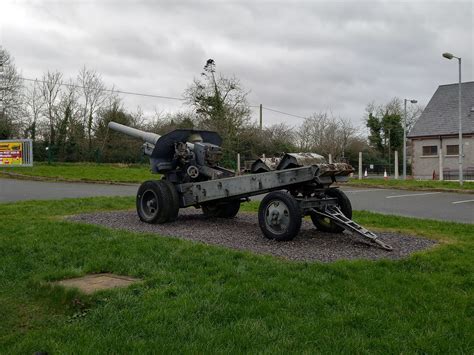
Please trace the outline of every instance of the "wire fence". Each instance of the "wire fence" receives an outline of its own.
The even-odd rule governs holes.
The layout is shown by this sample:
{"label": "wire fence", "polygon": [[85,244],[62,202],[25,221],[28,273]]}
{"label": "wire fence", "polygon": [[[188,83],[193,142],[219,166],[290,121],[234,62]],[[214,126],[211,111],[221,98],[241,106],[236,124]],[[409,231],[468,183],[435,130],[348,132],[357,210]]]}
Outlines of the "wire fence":
{"label": "wire fence", "polygon": [[[362,166],[362,171],[364,175],[371,176],[384,176],[385,173],[389,176],[395,175],[395,167],[394,165],[384,164],[377,164],[363,163]],[[401,163],[398,167],[398,171],[399,175],[403,175],[403,166]],[[407,166],[407,175],[411,175],[411,166]]]}

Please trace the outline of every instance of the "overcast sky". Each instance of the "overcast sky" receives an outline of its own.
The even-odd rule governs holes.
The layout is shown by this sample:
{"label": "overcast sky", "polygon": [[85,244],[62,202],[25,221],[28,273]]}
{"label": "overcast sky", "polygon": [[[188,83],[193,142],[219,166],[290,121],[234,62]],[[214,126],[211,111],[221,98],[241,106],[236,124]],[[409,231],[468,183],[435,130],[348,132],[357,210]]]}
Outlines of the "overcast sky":
{"label": "overcast sky", "polygon": [[[357,125],[362,125],[365,105],[372,101],[383,103],[394,97],[418,99],[425,106],[439,84],[457,82],[457,61],[449,61],[441,57],[442,52],[449,51],[463,58],[463,81],[472,81],[474,72],[473,1],[231,1],[73,1],[20,1],[2,0],[0,7],[0,43],[13,57],[23,76],[30,78],[40,77],[46,70],[59,70],[67,77],[75,77],[79,69],[84,65],[101,73],[105,82],[121,90],[180,97],[194,77],[198,77],[207,59],[214,58],[219,72],[238,77],[246,89],[250,90],[249,100],[252,105],[262,104],[271,108],[304,116],[321,111],[331,111],[336,115],[351,119]],[[133,110],[139,104],[146,112],[155,110],[175,111],[183,108],[180,102],[128,96],[124,98],[125,105]],[[301,119],[264,111],[264,124],[284,122],[297,126]]]}

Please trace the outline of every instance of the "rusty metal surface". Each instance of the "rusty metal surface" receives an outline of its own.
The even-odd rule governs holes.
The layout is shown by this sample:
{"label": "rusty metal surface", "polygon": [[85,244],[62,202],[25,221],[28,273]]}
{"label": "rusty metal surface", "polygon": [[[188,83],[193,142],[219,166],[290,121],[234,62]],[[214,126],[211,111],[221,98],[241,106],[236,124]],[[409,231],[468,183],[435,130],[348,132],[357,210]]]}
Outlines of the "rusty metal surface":
{"label": "rusty metal surface", "polygon": [[319,167],[320,168],[319,173],[320,176],[347,176],[354,172],[354,170],[352,166],[346,163],[334,163],[332,164],[320,164]]}
{"label": "rusty metal surface", "polygon": [[287,153],[287,154],[295,159],[299,165],[304,166],[315,165],[323,163],[326,163],[326,159],[322,156],[316,153]]}
{"label": "rusty metal surface", "polygon": [[276,157],[267,158],[264,156],[251,163],[250,170],[252,173],[265,172],[272,171],[276,169],[282,158]]}
{"label": "rusty metal surface", "polygon": [[266,165],[271,169],[269,170],[275,170],[281,160],[282,159],[278,157],[274,157],[268,158],[264,157],[259,159],[260,160]]}

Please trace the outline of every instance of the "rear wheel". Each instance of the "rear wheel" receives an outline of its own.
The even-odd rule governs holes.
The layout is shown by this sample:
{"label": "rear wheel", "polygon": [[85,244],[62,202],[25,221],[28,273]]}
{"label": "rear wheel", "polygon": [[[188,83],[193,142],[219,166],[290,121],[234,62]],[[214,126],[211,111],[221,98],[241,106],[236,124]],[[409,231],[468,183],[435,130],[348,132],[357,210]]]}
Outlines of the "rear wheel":
{"label": "rear wheel", "polygon": [[[323,193],[328,197],[337,198],[337,206],[346,217],[350,219],[352,218],[352,208],[351,203],[345,193],[338,189],[334,188],[329,188]],[[330,218],[321,217],[315,213],[311,213],[310,216],[313,223],[317,229],[324,232],[335,233],[341,233],[345,229],[335,224]]]}
{"label": "rear wheel", "polygon": [[170,200],[169,211],[168,222],[172,222],[176,220],[178,216],[179,210],[179,196],[177,191],[174,185],[170,182],[167,180],[163,179],[158,182],[164,184],[168,190],[170,194]]}
{"label": "rear wheel", "polygon": [[265,237],[280,241],[285,241],[292,240],[298,233],[300,229],[302,221],[302,215],[298,203],[295,198],[288,193],[280,191],[268,193],[260,204],[258,216],[260,228]]}
{"label": "rear wheel", "polygon": [[204,214],[209,217],[226,218],[232,218],[236,216],[240,208],[240,200],[229,200],[231,201],[208,203],[204,203],[201,205]]}
{"label": "rear wheel", "polygon": [[148,223],[164,223],[169,220],[172,203],[172,196],[166,184],[161,181],[150,180],[143,183],[139,188],[137,193],[136,204],[137,212],[140,219],[141,220]]}

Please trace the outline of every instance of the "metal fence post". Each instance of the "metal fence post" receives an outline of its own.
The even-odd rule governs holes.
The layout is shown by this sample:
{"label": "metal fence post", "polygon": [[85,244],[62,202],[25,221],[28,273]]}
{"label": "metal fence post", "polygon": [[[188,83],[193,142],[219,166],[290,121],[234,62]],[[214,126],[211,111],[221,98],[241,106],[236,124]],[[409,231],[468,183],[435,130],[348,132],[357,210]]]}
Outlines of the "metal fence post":
{"label": "metal fence post", "polygon": [[394,155],[394,165],[395,163],[394,169],[395,179],[399,180],[399,174],[398,157],[398,152],[399,151],[395,150]]}
{"label": "metal fence post", "polygon": [[237,153],[237,164],[236,175],[240,175],[241,167],[240,157],[240,153]]}

